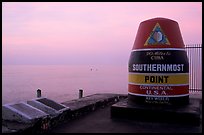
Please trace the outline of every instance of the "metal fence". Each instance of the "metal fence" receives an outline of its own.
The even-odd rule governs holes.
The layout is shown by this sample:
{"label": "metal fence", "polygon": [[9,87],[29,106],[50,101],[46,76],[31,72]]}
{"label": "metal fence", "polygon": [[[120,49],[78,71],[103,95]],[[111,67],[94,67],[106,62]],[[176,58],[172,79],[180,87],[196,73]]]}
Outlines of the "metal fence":
{"label": "metal fence", "polygon": [[195,92],[202,91],[202,44],[193,44],[189,45],[185,45],[187,46],[185,47],[189,61],[189,91],[190,93]]}

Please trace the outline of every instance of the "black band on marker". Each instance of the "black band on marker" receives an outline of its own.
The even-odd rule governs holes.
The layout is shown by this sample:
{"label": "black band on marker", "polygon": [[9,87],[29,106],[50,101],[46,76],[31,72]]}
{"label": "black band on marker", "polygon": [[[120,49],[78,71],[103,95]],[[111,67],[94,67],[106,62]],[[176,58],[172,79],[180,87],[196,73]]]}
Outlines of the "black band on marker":
{"label": "black band on marker", "polygon": [[189,71],[189,65],[187,55],[185,51],[177,50],[158,50],[160,51],[154,50],[148,50],[146,51],[133,51],[130,56],[129,63],[129,72],[144,73],[188,73]]}

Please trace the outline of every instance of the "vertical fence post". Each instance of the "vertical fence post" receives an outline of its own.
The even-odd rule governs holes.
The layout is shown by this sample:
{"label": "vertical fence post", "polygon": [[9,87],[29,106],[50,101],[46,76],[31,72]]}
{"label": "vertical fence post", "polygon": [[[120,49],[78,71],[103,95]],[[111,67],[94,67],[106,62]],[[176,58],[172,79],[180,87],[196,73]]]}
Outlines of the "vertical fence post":
{"label": "vertical fence post", "polygon": [[79,98],[82,98],[83,96],[83,90],[81,89],[79,89]]}
{"label": "vertical fence post", "polygon": [[189,44],[188,46],[187,44],[185,48],[188,53],[189,63],[189,75],[190,73],[189,80],[189,92],[201,91],[202,90],[201,85],[202,85],[201,80],[202,82],[202,76],[200,74],[202,71],[202,61],[201,63],[202,57],[201,58],[202,54],[202,44]]}
{"label": "vertical fence post", "polygon": [[37,98],[40,98],[41,96],[41,90],[39,88],[37,91]]}

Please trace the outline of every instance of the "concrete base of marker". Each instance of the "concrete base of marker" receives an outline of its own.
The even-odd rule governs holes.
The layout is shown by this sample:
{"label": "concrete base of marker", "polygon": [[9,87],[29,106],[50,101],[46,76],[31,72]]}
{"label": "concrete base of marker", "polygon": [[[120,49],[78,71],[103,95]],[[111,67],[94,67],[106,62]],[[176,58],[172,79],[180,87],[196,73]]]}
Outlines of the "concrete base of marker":
{"label": "concrete base of marker", "polygon": [[189,104],[187,105],[182,106],[168,105],[164,106],[158,105],[141,105],[137,104],[133,105],[132,104],[128,104],[128,99],[126,99],[115,104],[111,106],[111,118],[122,118],[134,120],[134,119],[154,122],[163,122],[184,124],[188,124],[196,126],[198,126],[200,125],[201,105],[202,107],[201,100],[199,99],[194,99],[190,98],[189,100]]}

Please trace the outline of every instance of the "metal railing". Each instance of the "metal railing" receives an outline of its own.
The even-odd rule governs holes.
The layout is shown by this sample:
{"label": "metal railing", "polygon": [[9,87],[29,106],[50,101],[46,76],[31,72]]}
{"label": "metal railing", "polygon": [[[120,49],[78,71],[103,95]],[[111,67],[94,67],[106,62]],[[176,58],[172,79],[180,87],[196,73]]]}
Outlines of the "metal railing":
{"label": "metal railing", "polygon": [[186,45],[185,47],[189,61],[189,92],[191,93],[195,92],[202,91],[202,44],[189,44],[191,45]]}

